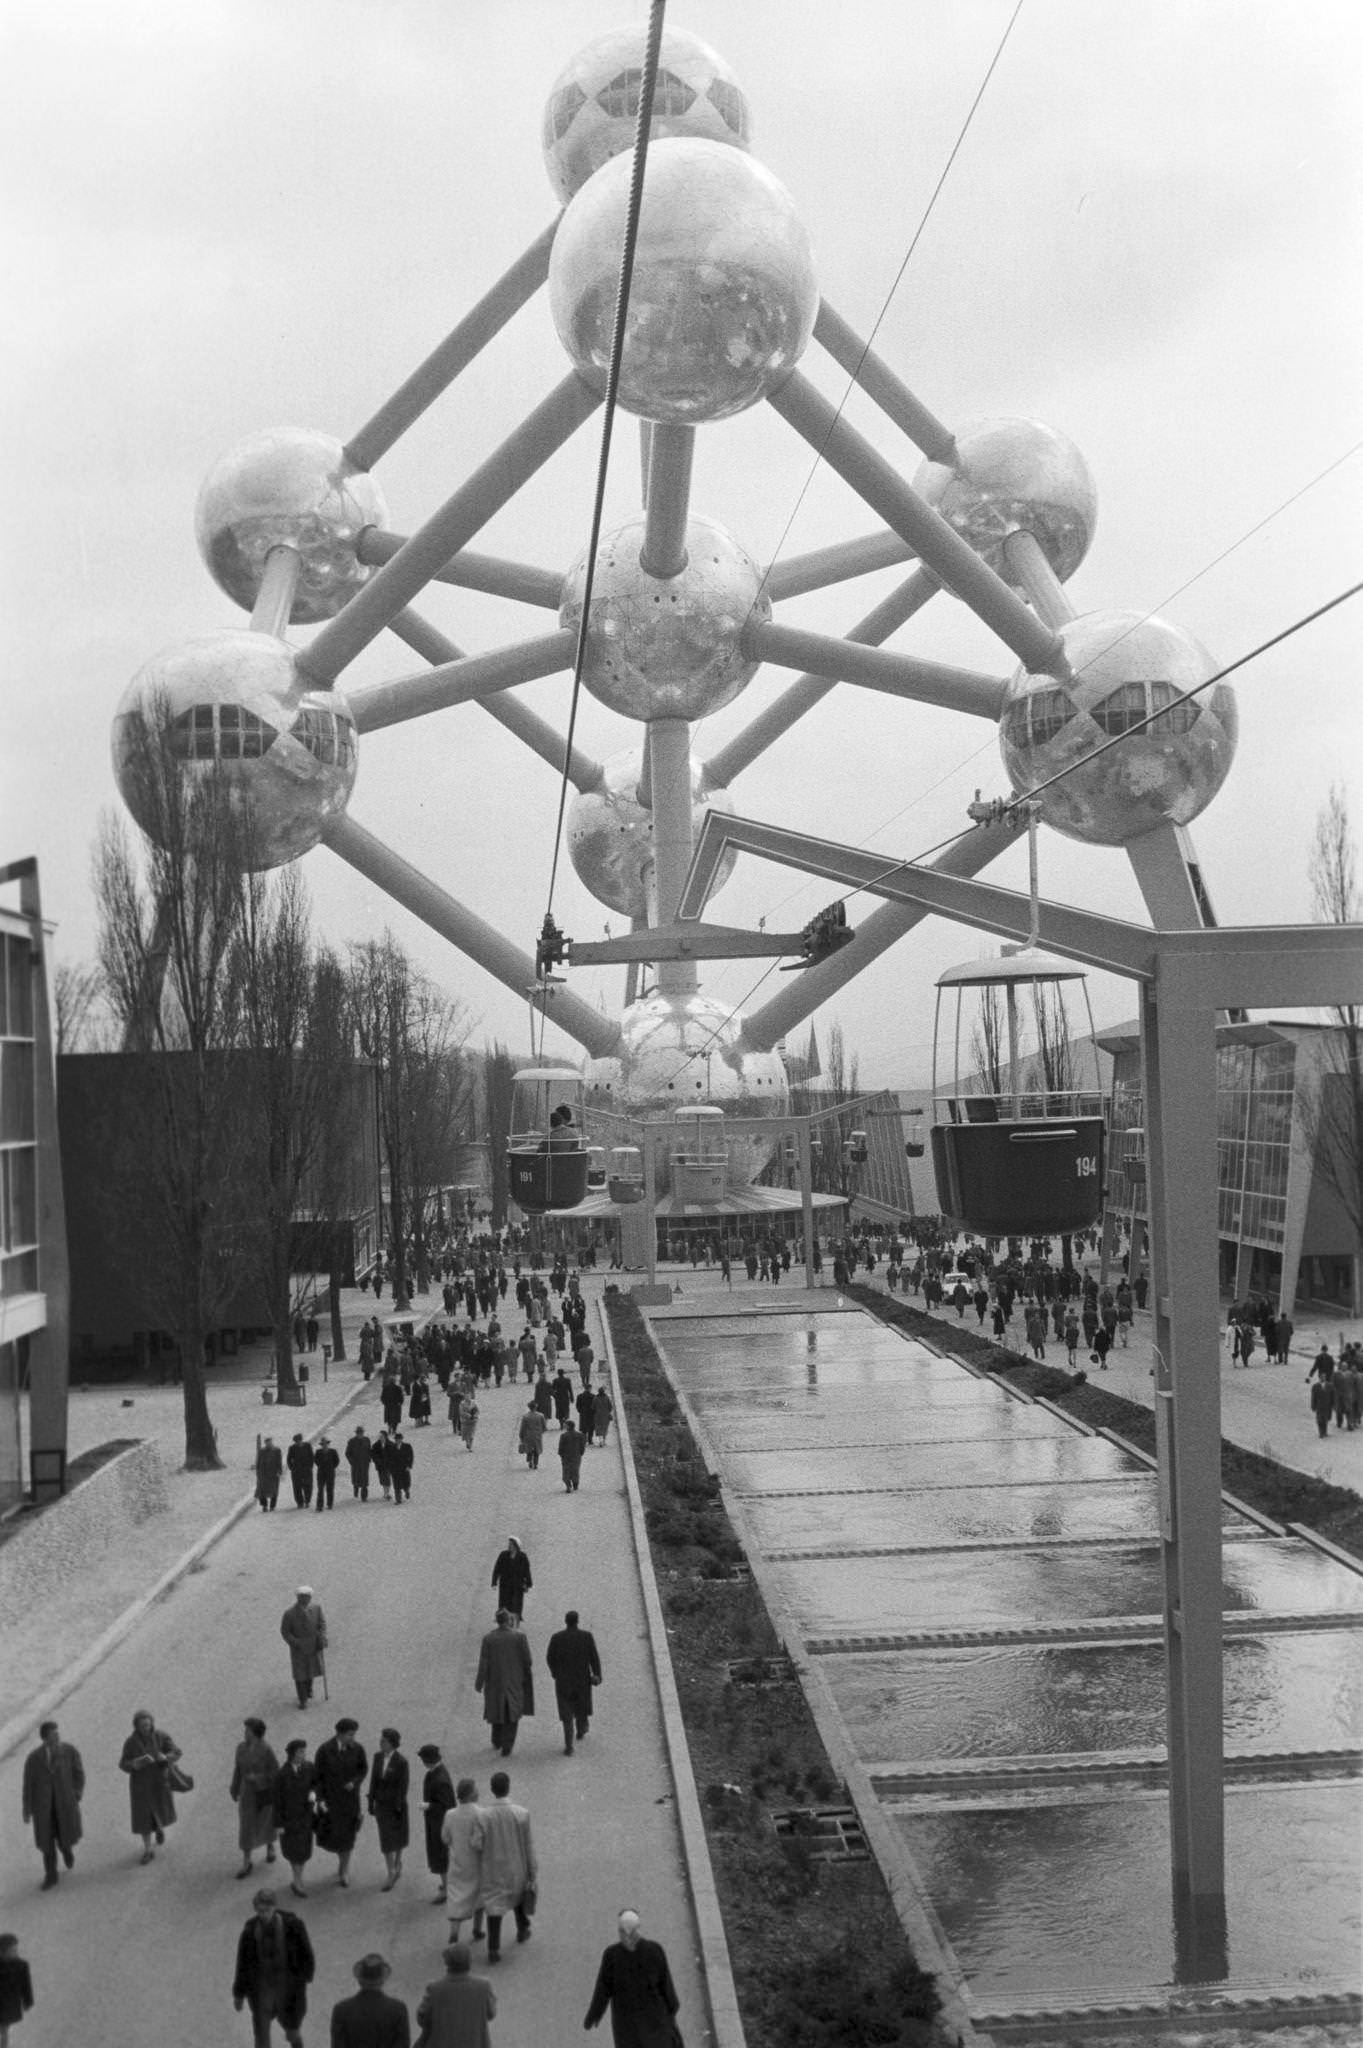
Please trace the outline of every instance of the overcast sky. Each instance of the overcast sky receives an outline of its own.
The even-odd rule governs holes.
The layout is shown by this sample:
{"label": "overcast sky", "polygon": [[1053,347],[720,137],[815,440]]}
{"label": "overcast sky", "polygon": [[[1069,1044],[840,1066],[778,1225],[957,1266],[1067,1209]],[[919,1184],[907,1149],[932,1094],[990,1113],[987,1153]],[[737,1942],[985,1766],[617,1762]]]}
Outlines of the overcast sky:
{"label": "overcast sky", "polygon": [[[109,720],[127,683],[153,652],[243,618],[200,565],[192,531],[197,488],[218,453],[258,428],[292,423],[350,435],[553,217],[538,139],[545,98],[567,58],[598,32],[647,17],[642,0],[12,0],[0,19],[5,213],[4,550],[0,861],[37,852],[59,960],[93,955],[89,849],[100,807],[113,804]],[[1359,253],[1360,14],[1355,0],[1026,0],[911,261],[898,272],[1010,17],[1013,0],[690,0],[667,13],[725,54],[753,104],[755,151],[788,187],[809,228],[822,292],[946,422],[1028,413],[1074,438],[1098,481],[1098,537],[1069,588],[1076,607],[1162,611],[1228,662],[1357,580],[1363,555],[1363,337]],[[1237,676],[1241,734],[1237,766],[1193,833],[1221,922],[1304,920],[1313,819],[1334,778],[1363,826],[1358,599]],[[545,907],[557,795],[556,778],[473,705],[366,739],[351,814],[529,951]],[[962,828],[967,800],[1007,789],[990,726],[841,686],[733,787],[738,811],[907,857]],[[865,531],[876,522],[766,408],[699,433],[692,503],[765,561]],[[394,529],[414,529],[565,372],[543,293],[378,467]],[[935,920],[890,953],[815,1021],[841,1021],[867,1081],[916,1080],[924,1070],[935,975],[982,943]],[[319,923],[335,944],[392,930],[476,1018],[476,1033],[526,1047],[525,1007],[320,848],[303,863]],[[477,539],[480,548],[564,569],[587,537],[600,416]],[[1143,918],[1126,857],[1042,834],[1045,893]],[[724,922],[802,923],[833,891],[746,859],[714,907]],[[953,601],[939,596],[892,644],[1003,676],[1015,660]],[[419,608],[470,651],[546,631],[549,615],[440,587]],[[779,608],[781,619],[843,632],[899,579],[894,571]],[[709,755],[790,679],[764,668],[736,703],[696,729],[696,752]],[[578,738],[600,757],[639,743],[643,731],[584,698]],[[554,910],[569,934],[596,938],[608,919],[564,864]],[[631,516],[639,493],[633,422],[617,435],[609,520]],[[910,476],[918,454],[857,395],[848,415]],[[411,672],[412,655],[383,634],[341,683]],[[706,985],[738,1006],[766,963],[728,963]],[[558,676],[523,693],[562,729],[570,682]],[[573,976],[586,999],[619,1007],[619,970]],[[1130,991],[1095,978],[1100,1022],[1132,1014]],[[836,400],[846,379],[814,345],[803,367]],[[1020,849],[990,875],[1025,886]]]}

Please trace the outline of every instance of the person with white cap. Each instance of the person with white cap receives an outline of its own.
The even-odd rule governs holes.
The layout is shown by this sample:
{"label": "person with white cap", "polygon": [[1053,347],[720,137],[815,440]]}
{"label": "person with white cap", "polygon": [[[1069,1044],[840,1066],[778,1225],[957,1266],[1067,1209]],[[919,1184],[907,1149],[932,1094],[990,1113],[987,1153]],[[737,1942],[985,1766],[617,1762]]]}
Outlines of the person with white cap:
{"label": "person with white cap", "polygon": [[284,1612],[279,1631],[289,1647],[293,1680],[296,1688],[299,1708],[306,1708],[312,1696],[314,1681],[325,1673],[324,1655],[327,1645],[327,1631],[323,1611],[315,1599],[311,1586],[304,1584],[298,1586],[294,1604]]}
{"label": "person with white cap", "polygon": [[640,1915],[632,1909],[623,1909],[618,1918],[619,1939],[603,1952],[595,1988],[584,2022],[584,2029],[595,2028],[609,2007],[615,2048],[674,2048],[680,2037],[674,2018],[680,2006],[663,1946],[642,1936]]}

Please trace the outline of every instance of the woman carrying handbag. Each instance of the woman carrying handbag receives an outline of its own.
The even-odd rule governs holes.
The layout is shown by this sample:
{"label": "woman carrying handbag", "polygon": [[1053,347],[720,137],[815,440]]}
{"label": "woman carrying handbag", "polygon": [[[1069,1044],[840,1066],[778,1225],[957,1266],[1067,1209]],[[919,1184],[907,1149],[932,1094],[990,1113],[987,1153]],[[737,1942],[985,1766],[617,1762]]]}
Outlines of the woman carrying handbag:
{"label": "woman carrying handbag", "polygon": [[153,1842],[164,1846],[164,1829],[177,1821],[173,1790],[191,1789],[193,1780],[176,1768],[182,1752],[168,1733],[157,1728],[150,1710],[139,1709],[133,1717],[133,1730],[123,1747],[118,1766],[129,1775],[131,1828],[143,1841],[142,1865],[154,1860]]}

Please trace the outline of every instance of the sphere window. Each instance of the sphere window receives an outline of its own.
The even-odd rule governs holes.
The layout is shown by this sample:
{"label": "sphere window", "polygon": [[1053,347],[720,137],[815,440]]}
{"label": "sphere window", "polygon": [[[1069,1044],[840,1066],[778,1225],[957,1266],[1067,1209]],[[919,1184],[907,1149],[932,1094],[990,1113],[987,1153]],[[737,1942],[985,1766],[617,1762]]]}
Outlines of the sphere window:
{"label": "sphere window", "polygon": [[1010,706],[1005,718],[1005,738],[1010,745],[1020,748],[1043,745],[1053,739],[1075,715],[1076,707],[1066,692],[1060,689],[1038,691]]}
{"label": "sphere window", "polygon": [[1128,732],[1150,717],[1150,730],[1165,735],[1187,733],[1197,720],[1201,707],[1189,700],[1168,681],[1157,680],[1152,682],[1134,681],[1123,684],[1092,707],[1092,717],[1102,730],[1114,737]]}
{"label": "sphere window", "polygon": [[[637,119],[643,76],[643,68],[631,68],[619,74],[596,94],[596,103],[608,117]],[[671,72],[660,68],[656,77],[652,110],[654,119],[685,115],[697,98],[695,90]]]}
{"label": "sphere window", "polygon": [[745,143],[748,138],[748,109],[743,95],[736,86],[726,80],[714,78],[708,88],[707,97],[730,129]]}
{"label": "sphere window", "polygon": [[572,81],[551,97],[545,111],[545,147],[557,143],[565,136],[580,110],[586,103],[587,97],[580,85]]}
{"label": "sphere window", "polygon": [[276,730],[255,714],[232,702],[196,706],[172,722],[169,734],[170,749],[175,758],[185,760],[231,760],[263,757],[277,735]]}
{"label": "sphere window", "polygon": [[290,731],[323,765],[349,768],[355,760],[355,742],[353,729],[349,722],[338,718],[335,713],[321,708],[307,707],[299,711]]}

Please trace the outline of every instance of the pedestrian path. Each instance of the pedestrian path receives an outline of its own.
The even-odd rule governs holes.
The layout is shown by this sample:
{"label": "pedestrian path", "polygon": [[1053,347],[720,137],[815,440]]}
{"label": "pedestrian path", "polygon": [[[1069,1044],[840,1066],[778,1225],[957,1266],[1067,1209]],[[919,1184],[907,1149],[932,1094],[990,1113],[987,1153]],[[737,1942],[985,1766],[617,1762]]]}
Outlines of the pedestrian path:
{"label": "pedestrian path", "polygon": [[[277,1749],[297,1732],[317,1744],[340,1713],[353,1713],[371,1755],[381,1725],[397,1726],[410,1759],[423,1742],[438,1741],[453,1775],[473,1774],[485,1798],[494,1757],[473,1685],[479,1639],[492,1623],[491,1563],[512,1531],[531,1556],[534,1579],[524,1618],[535,1666],[537,1701],[509,1762],[513,1797],[530,1808],[540,1863],[540,1906],[530,1944],[510,1949],[491,1976],[500,2004],[493,2038],[511,2048],[578,2042],[600,1952],[614,1937],[617,1909],[632,1904],[670,1955],[687,2043],[710,2041],[694,1921],[618,1440],[586,1453],[580,1492],[563,1492],[550,1437],[539,1473],[530,1473],[514,1449],[524,1387],[487,1392],[472,1454],[441,1422],[413,1433],[417,1462],[410,1505],[353,1502],[343,1465],[334,1515],[297,1510],[285,1500],[272,1516],[249,1511],[64,1701],[58,1713],[62,1734],[82,1751],[89,1779],[78,1867],[53,1893],[39,1895],[40,1862],[18,1819],[22,1744],[0,1766],[0,1809],[10,1817],[0,1858],[0,1923],[21,1933],[38,1994],[33,2041],[83,2042],[98,2011],[100,2048],[142,2048],[148,2040],[211,2048],[248,2037],[229,2000],[236,1935],[249,1910],[248,1887],[236,1884],[236,1817],[226,1789],[243,1716],[260,1714]],[[314,1857],[303,1912],[319,1959],[304,2038],[324,2041],[330,2004],[352,1991],[351,1964],[376,1948],[395,1965],[389,1989],[414,2005],[423,1984],[439,1974],[445,1927],[425,1865],[417,1811],[401,1883],[388,1895],[374,1829],[366,1822],[346,1892],[336,1887],[332,1858]],[[116,1759],[135,1709],[147,1705],[176,1737],[198,1782],[156,1862],[141,1869]],[[596,1635],[606,1672],[591,1730],[572,1758],[564,1757],[543,1648],[569,1606]],[[297,1709],[278,1623],[299,1582],[314,1586],[330,1624],[329,1701]],[[242,1398],[218,1388],[213,1412],[238,1493],[260,1416],[259,1386],[242,1379]],[[327,1411],[317,1401],[287,1418],[305,1425]]]}

